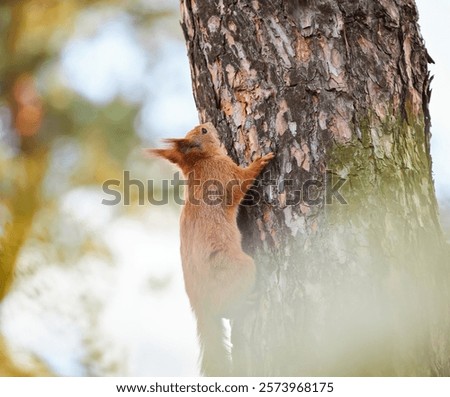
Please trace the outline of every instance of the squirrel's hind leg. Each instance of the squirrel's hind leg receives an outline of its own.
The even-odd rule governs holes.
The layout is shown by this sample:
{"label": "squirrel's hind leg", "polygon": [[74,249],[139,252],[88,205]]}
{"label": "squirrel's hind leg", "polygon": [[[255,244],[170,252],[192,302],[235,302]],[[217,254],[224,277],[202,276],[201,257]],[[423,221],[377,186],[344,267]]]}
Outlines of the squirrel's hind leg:
{"label": "squirrel's hind leg", "polygon": [[209,294],[208,298],[212,310],[222,317],[230,318],[234,312],[240,311],[253,290],[255,279],[256,268],[253,259],[244,253],[241,253],[233,255],[228,252],[216,252],[210,263],[210,276],[209,278],[210,284],[208,288]]}

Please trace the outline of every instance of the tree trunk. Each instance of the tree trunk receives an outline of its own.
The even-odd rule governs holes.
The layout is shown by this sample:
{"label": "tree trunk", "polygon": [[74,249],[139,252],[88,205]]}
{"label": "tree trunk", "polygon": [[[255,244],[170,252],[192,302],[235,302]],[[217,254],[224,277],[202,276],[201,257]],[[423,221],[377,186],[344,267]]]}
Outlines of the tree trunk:
{"label": "tree trunk", "polygon": [[258,297],[256,307],[243,318],[232,320],[233,363],[235,375],[450,375],[448,271],[448,250],[441,233],[431,172],[430,139],[428,55],[418,28],[418,13],[413,0],[296,0],[209,1],[181,0],[182,23],[190,61],[194,95],[201,121],[212,121],[217,127],[230,155],[240,164],[248,164],[253,156],[270,151],[276,152],[276,158],[240,211],[239,224],[243,233],[243,248],[256,259],[258,270]]}

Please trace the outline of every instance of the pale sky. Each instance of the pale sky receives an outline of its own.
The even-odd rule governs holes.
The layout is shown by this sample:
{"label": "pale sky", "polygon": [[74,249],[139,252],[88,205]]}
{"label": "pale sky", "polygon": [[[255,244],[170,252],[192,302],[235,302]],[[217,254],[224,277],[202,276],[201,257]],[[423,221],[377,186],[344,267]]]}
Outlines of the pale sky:
{"label": "pale sky", "polygon": [[431,101],[432,137],[431,145],[433,162],[433,169],[437,194],[440,201],[450,201],[450,162],[449,158],[450,148],[450,120],[449,116],[450,94],[450,26],[449,22],[450,12],[450,3],[446,0],[416,0],[420,16],[419,20],[423,36],[428,50],[436,65],[430,65],[430,69],[435,77],[432,86],[433,91]]}

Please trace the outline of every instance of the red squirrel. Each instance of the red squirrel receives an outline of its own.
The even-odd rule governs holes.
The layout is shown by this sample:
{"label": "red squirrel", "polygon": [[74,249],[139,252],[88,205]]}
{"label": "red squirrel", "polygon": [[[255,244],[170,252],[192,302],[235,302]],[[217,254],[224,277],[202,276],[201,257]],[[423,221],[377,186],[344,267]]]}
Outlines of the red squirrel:
{"label": "red squirrel", "polygon": [[237,215],[239,205],[256,178],[275,155],[270,153],[256,159],[246,168],[239,167],[222,151],[216,128],[209,122],[200,125],[188,132],[185,138],[164,140],[170,147],[163,149],[148,149],[150,154],[164,158],[177,165],[188,179],[187,189],[185,189],[185,204],[181,213],[180,226],[181,254],[185,288],[197,321],[197,327],[201,349],[201,366],[203,374],[207,376],[230,375],[230,362],[224,340],[222,325],[222,317],[230,318],[239,308],[253,289],[256,269],[253,259],[243,252],[241,245],[241,234],[237,225]]}

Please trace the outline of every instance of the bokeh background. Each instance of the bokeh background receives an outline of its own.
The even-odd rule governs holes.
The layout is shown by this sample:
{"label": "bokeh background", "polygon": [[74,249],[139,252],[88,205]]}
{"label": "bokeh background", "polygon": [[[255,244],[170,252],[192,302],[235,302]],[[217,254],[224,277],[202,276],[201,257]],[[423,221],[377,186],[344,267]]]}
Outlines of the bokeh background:
{"label": "bokeh background", "polygon": [[[102,191],[102,184],[109,179],[123,180],[123,171],[128,170],[133,179],[154,179],[157,195],[161,179],[172,177],[174,169],[163,162],[147,159],[141,148],[155,146],[162,137],[184,135],[198,120],[193,100],[184,41],[179,27],[178,0],[2,0],[0,7],[0,364],[12,359],[20,370],[68,376],[146,375],[157,376],[198,375],[195,325],[184,290],[179,258],[178,219],[180,207],[171,201],[165,206],[139,205],[137,190],[133,191],[131,205],[106,206],[101,200],[110,198]],[[422,31],[429,52],[437,64],[430,66],[434,76],[432,102],[432,150],[434,175],[444,230],[450,236],[450,120],[447,113],[450,100],[450,27],[447,20],[450,10],[448,0],[417,0]]]}

